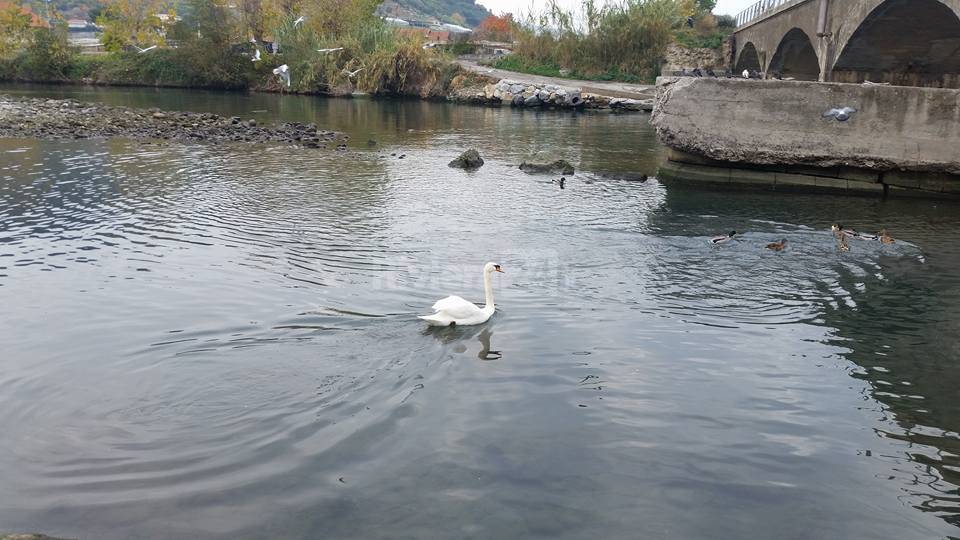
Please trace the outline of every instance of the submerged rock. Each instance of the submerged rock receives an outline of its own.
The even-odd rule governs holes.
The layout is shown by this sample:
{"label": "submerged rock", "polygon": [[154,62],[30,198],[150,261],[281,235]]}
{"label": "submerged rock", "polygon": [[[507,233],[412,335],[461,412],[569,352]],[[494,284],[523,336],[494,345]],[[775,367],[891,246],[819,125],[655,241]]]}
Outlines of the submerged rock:
{"label": "submerged rock", "polygon": [[481,167],[484,163],[484,161],[476,149],[470,149],[465,151],[458,157],[451,161],[448,165],[451,167],[466,169],[475,169]]}
{"label": "submerged rock", "polygon": [[573,174],[573,166],[569,161],[539,152],[524,160],[520,165],[520,170],[527,173],[542,173]]}

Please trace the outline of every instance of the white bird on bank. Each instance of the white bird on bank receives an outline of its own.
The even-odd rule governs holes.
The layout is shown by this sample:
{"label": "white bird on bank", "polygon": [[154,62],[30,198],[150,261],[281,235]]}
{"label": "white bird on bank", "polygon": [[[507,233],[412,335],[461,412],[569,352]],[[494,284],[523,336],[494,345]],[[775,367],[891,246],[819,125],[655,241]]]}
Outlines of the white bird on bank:
{"label": "white bird on bank", "polygon": [[335,48],[331,48],[317,49],[317,52],[326,54],[331,52],[340,51],[344,49],[344,47],[337,47]]}
{"label": "white bird on bank", "polygon": [[745,69],[742,73],[743,78],[748,79],[750,78],[750,74],[749,70]]}
{"label": "white bird on bank", "polygon": [[294,24],[294,27],[296,27],[304,22],[305,18],[304,16],[301,16],[295,20],[293,24]]}
{"label": "white bird on bank", "polygon": [[157,45],[153,45],[149,47],[145,48],[141,48],[135,45],[132,46],[137,49],[138,53],[138,54],[142,54],[154,49],[158,46]]}
{"label": "white bird on bank", "polygon": [[291,84],[291,80],[289,72],[289,68],[287,64],[283,64],[273,70],[273,73],[279,77],[286,85],[289,88]]}
{"label": "white bird on bank", "polygon": [[499,264],[489,262],[484,265],[483,272],[485,295],[485,306],[482,308],[458,296],[450,296],[436,302],[432,307],[436,313],[419,317],[432,326],[476,325],[484,323],[493,315],[495,308],[491,278],[493,272],[503,272]]}
{"label": "white bird on bank", "polygon": [[259,48],[255,48],[255,54],[253,55],[252,62],[256,62],[261,60],[261,52]]}

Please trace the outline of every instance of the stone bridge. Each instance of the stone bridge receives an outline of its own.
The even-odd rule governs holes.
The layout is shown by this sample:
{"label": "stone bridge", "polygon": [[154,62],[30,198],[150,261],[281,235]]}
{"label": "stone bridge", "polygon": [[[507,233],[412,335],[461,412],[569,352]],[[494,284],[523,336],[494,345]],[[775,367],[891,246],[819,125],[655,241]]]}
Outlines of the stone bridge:
{"label": "stone bridge", "polygon": [[733,64],[737,73],[747,69],[799,80],[860,83],[868,81],[905,86],[960,88],[960,0],[762,0],[737,16]]}

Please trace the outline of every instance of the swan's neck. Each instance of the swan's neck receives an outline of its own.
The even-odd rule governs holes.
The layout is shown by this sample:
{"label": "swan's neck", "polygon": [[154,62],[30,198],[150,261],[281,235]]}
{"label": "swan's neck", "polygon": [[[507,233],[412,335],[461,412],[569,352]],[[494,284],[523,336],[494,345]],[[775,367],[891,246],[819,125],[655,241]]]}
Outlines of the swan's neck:
{"label": "swan's neck", "polygon": [[492,284],[492,272],[484,272],[485,303],[485,308],[490,309],[494,307],[494,300]]}

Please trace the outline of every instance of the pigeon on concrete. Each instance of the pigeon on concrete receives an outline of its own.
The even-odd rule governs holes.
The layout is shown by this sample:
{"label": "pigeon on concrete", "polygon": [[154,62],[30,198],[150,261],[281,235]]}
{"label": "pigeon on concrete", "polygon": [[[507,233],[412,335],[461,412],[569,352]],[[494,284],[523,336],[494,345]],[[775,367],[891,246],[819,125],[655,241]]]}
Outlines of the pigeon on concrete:
{"label": "pigeon on concrete", "polygon": [[848,120],[851,114],[856,113],[857,109],[850,107],[845,107],[841,108],[832,108],[821,115],[825,118],[835,117],[839,121],[843,122]]}

